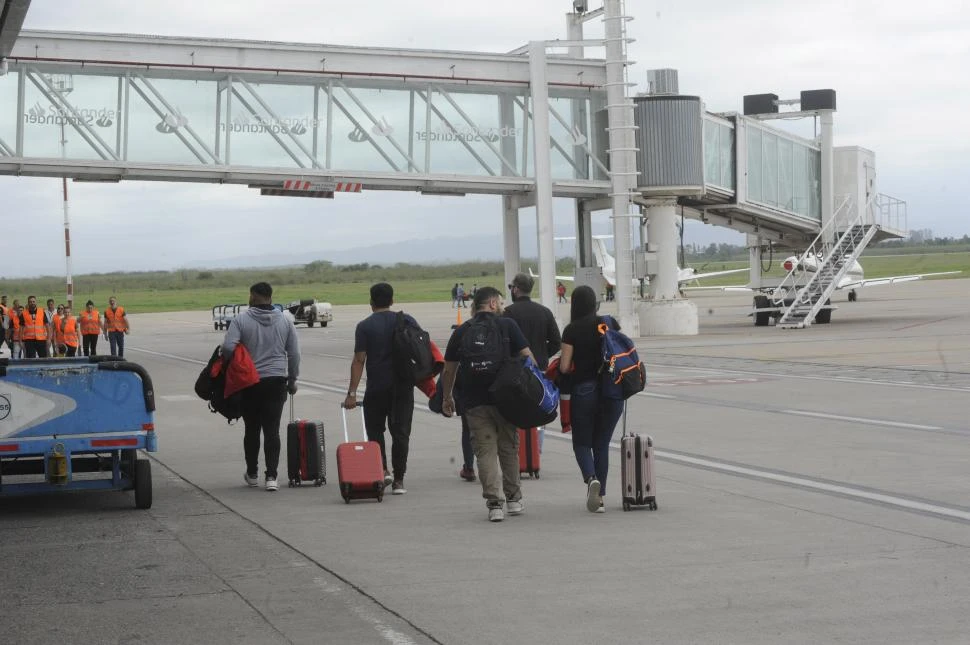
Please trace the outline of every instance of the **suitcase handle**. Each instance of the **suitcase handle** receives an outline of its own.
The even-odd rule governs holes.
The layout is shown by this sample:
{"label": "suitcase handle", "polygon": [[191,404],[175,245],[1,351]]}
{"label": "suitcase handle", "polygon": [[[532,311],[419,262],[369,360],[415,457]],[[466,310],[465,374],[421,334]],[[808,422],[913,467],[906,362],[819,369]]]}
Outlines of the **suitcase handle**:
{"label": "suitcase handle", "polygon": [[[341,404],[340,409],[341,409],[342,421],[345,442],[350,442],[348,431],[347,418],[347,411]],[[369,440],[367,435],[362,406],[357,406],[361,411],[361,422],[364,441],[368,441]]]}
{"label": "suitcase handle", "polygon": [[624,404],[622,416],[622,422],[623,422],[621,438],[627,436],[627,402],[624,400]]}
{"label": "suitcase handle", "polygon": [[291,424],[295,422],[294,401],[294,395],[290,393],[289,398],[289,420]]}

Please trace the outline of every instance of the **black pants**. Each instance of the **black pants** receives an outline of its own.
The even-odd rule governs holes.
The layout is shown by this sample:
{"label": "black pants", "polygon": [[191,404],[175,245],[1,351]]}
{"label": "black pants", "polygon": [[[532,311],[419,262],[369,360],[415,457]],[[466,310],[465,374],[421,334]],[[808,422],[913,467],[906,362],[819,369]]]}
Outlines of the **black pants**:
{"label": "black pants", "polygon": [[268,377],[242,392],[242,417],[245,425],[244,444],[247,473],[251,476],[257,475],[261,431],[263,436],[266,471],[266,478],[276,479],[281,447],[279,432],[282,412],[287,395],[285,377]]}
{"label": "black pants", "polygon": [[380,445],[384,470],[388,470],[384,436],[385,426],[389,429],[392,441],[392,456],[391,460],[394,480],[403,480],[406,471],[414,403],[413,386],[403,385],[382,391],[372,391],[368,389],[365,393],[364,406],[364,418],[368,439],[376,442]]}
{"label": "black pants", "polygon": [[25,358],[48,358],[47,340],[25,340],[23,342],[25,354]]}
{"label": "black pants", "polygon": [[96,355],[96,350],[99,334],[82,334],[83,356],[92,356]]}
{"label": "black pants", "polygon": [[77,346],[65,345],[66,351],[65,353],[66,357],[75,357],[77,354]]}

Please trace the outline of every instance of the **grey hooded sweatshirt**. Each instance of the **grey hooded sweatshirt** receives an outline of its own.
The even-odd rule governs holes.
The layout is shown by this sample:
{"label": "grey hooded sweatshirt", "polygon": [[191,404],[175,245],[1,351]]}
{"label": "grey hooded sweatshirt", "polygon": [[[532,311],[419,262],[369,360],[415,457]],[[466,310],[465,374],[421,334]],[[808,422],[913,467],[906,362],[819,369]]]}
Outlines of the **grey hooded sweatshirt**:
{"label": "grey hooded sweatshirt", "polygon": [[223,344],[223,355],[229,357],[240,342],[248,349],[261,379],[272,377],[288,377],[295,380],[299,376],[300,354],[297,334],[294,325],[279,311],[269,305],[252,307],[233,319],[226,334]]}

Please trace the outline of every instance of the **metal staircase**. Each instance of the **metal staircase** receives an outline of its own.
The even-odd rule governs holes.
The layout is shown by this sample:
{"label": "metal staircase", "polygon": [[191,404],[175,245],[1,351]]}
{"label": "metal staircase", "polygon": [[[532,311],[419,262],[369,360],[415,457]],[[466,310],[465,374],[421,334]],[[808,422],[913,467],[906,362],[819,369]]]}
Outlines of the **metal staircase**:
{"label": "metal staircase", "polygon": [[[849,269],[858,259],[878,230],[879,226],[865,222],[872,220],[868,216],[872,203],[871,198],[865,209],[861,209],[845,231],[833,245],[823,244],[820,250],[817,245],[819,241],[831,238],[825,229],[800,259],[798,265],[792,268],[789,277],[797,273],[812,274],[807,283],[799,289],[790,305],[776,324],[782,328],[802,328],[810,326],[814,322],[828,322],[831,314],[830,298]],[[832,225],[839,219],[834,216],[828,225]],[[839,211],[851,201],[845,199]]]}

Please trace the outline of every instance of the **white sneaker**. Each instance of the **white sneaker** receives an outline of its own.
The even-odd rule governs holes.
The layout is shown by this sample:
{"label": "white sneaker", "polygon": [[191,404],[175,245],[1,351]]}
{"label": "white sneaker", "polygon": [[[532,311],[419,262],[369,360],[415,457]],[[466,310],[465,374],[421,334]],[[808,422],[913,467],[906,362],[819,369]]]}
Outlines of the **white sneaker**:
{"label": "white sneaker", "polygon": [[488,518],[490,522],[500,522],[504,520],[504,510],[500,507],[494,507],[489,509]]}
{"label": "white sneaker", "polygon": [[384,482],[385,488],[391,487],[393,483],[393,477],[389,471],[384,471]]}
{"label": "white sneaker", "polygon": [[258,487],[258,476],[252,477],[245,473],[244,478],[245,483],[250,487]]}
{"label": "white sneaker", "polygon": [[605,507],[602,497],[600,500],[599,506],[595,512],[598,513],[605,513]]}
{"label": "white sneaker", "polygon": [[601,497],[600,496],[600,482],[594,477],[589,480],[588,485],[586,505],[588,512],[597,512],[597,510],[600,506]]}
{"label": "white sneaker", "polygon": [[278,490],[278,484],[276,478],[266,478],[265,489],[270,492],[274,492]]}
{"label": "white sneaker", "polygon": [[524,510],[524,504],[520,501],[508,501],[507,504],[507,509],[510,516],[514,516],[522,514]]}

